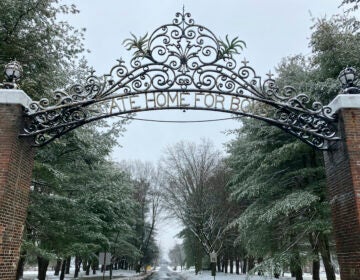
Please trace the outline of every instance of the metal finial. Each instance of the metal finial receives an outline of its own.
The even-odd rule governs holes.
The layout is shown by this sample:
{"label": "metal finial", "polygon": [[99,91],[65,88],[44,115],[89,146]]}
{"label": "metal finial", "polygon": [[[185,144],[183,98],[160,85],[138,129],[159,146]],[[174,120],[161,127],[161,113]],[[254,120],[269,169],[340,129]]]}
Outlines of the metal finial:
{"label": "metal finial", "polygon": [[123,57],[120,57],[120,58],[115,61],[118,61],[120,66],[122,64],[126,62],[121,58]]}
{"label": "metal finial", "polygon": [[242,62],[241,60],[241,63],[246,67],[249,62],[250,61],[246,60],[245,56]]}
{"label": "metal finial", "polygon": [[265,75],[267,75],[269,79],[273,79],[271,78],[275,75],[271,73],[271,70],[269,70],[269,72]]}
{"label": "metal finial", "polygon": [[91,77],[92,76],[93,76],[96,71],[95,71],[93,67],[91,67],[89,71]]}

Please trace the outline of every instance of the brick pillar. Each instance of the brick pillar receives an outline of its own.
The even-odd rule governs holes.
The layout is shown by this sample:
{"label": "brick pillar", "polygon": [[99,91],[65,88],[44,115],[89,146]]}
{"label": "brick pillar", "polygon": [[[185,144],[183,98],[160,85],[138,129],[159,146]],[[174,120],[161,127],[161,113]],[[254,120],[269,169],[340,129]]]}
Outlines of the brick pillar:
{"label": "brick pillar", "polygon": [[339,127],[343,140],[336,143],[332,146],[330,151],[324,152],[324,155],[329,195],[332,212],[332,217],[335,236],[337,254],[340,267],[341,280],[360,280],[360,96],[356,95],[338,95],[330,105],[339,114]]}
{"label": "brick pillar", "polygon": [[[25,100],[30,100],[25,94],[25,99],[22,91],[8,90],[0,90],[0,280],[14,280],[15,278],[25,220],[26,218],[33,163],[33,150],[30,145],[29,139],[19,139],[18,135],[23,124],[23,111],[22,106]],[[17,96],[22,96],[18,101],[13,99]],[[10,94],[15,94],[8,98]]]}

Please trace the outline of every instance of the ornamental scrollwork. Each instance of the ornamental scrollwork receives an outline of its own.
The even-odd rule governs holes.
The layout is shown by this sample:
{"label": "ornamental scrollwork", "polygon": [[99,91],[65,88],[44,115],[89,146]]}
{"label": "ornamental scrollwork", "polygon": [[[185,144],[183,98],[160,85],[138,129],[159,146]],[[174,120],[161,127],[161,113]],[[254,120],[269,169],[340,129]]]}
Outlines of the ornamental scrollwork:
{"label": "ornamental scrollwork", "polygon": [[[239,53],[246,44],[237,38],[230,40],[227,35],[225,41],[218,39],[211,30],[195,23],[190,14],[183,11],[175,16],[171,23],[159,27],[151,34],[138,37],[134,35],[123,42],[127,50],[135,52],[128,65],[121,58],[107,75],[97,76],[93,70],[83,83],[72,85],[65,89],[55,91],[52,101],[44,98],[31,104],[26,110],[27,125],[22,136],[34,136],[36,145],[43,145],[84,123],[118,114],[122,114],[149,109],[146,103],[146,108],[116,109],[120,106],[116,102],[141,95],[167,93],[170,98],[179,98],[178,94],[192,93],[196,96],[195,105],[192,109],[201,109],[196,106],[196,100],[202,94],[209,99],[209,94],[223,97],[216,100],[223,108],[205,105],[202,109],[226,112],[260,119],[268,122],[294,135],[303,141],[319,149],[327,149],[330,141],[339,139],[335,123],[336,117],[330,108],[310,99],[306,94],[299,93],[291,85],[280,89],[270,73],[264,81],[254,70],[246,59],[240,61]],[[240,110],[233,103],[234,99],[225,102],[226,96],[240,99],[235,102],[250,102],[247,109],[243,105]],[[184,104],[176,104],[166,106],[170,109],[183,108]],[[164,109],[159,107],[151,109]]]}

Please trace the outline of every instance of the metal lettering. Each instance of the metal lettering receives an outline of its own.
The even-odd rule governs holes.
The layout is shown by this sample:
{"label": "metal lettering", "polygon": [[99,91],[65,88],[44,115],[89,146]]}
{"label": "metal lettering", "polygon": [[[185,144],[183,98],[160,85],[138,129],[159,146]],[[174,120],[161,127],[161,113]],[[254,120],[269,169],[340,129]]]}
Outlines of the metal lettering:
{"label": "metal lettering", "polygon": [[147,110],[149,107],[148,101],[149,102],[153,102],[153,104],[154,102],[153,107],[156,108],[155,93],[151,93],[153,94],[153,99],[148,99],[148,93],[145,93],[146,107]]}
{"label": "metal lettering", "polygon": [[189,93],[187,92],[181,92],[180,95],[180,107],[188,107],[191,105],[187,103],[183,103],[185,102],[185,97],[182,95],[189,95]]}
{"label": "metal lettering", "polygon": [[118,112],[121,112],[121,110],[115,99],[113,99],[115,98],[111,99],[111,102],[109,114],[111,115],[113,112],[113,108],[119,109],[118,110]]}
{"label": "metal lettering", "polygon": [[91,110],[92,110],[97,113],[102,114],[109,114],[108,110],[109,106],[109,102],[108,100],[106,101],[97,103],[92,106],[91,105]]}
{"label": "metal lettering", "polygon": [[[238,97],[232,96],[230,108],[231,111],[235,111],[239,110],[240,100]],[[235,108],[233,107],[236,106]]]}
{"label": "metal lettering", "polygon": [[204,95],[204,93],[196,92],[195,95],[195,101],[194,105],[195,103],[194,107],[197,107],[197,102],[200,101],[200,98],[197,97],[200,96]]}
{"label": "metal lettering", "polygon": [[130,106],[132,110],[140,109],[142,107],[140,106],[133,106],[134,103],[135,105],[135,101],[132,99],[135,98],[139,97],[139,95],[133,95],[129,97],[130,102]]}
{"label": "metal lettering", "polygon": [[[157,104],[159,107],[163,107],[166,106],[167,102],[167,99],[164,93],[158,93],[156,96],[156,100]],[[160,102],[161,100],[159,102],[159,97],[162,97],[163,98],[163,102],[162,103]]]}
{"label": "metal lettering", "polygon": [[[206,94],[204,100],[204,102],[205,106],[209,108],[214,106],[214,102],[215,100],[214,96],[210,93],[208,94]],[[211,97],[211,101],[209,105],[208,100],[209,95]]]}
{"label": "metal lettering", "polygon": [[[215,100],[215,108],[217,108],[217,104],[220,103],[221,105],[221,109],[224,109],[224,103],[225,97],[223,95],[217,94],[216,93]],[[222,100],[219,100],[220,99]]]}
{"label": "metal lettering", "polygon": [[170,92],[168,92],[167,99],[168,107],[170,106],[170,102],[173,103],[176,101],[176,106],[179,106],[179,101],[178,92],[176,92],[174,97],[172,99]]}
{"label": "metal lettering", "polygon": [[245,98],[241,100],[241,104],[240,107],[241,111],[245,113],[249,113],[251,111],[252,103],[248,98]]}
{"label": "metal lettering", "polygon": [[126,109],[126,108],[124,100],[128,98],[129,97],[125,96],[117,99],[120,99],[122,101],[124,112]]}
{"label": "metal lettering", "polygon": [[264,116],[265,115],[271,110],[274,110],[270,107],[265,107],[268,106],[264,103],[262,103],[255,101],[253,101],[253,114],[256,115]]}

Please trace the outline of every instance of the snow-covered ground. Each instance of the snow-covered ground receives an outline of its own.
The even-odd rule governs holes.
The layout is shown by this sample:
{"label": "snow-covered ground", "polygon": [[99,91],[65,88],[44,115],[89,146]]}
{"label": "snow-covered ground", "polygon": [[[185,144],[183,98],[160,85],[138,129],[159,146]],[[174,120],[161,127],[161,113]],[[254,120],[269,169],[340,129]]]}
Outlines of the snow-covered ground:
{"label": "snow-covered ground", "polygon": [[[113,278],[120,277],[125,277],[123,278],[124,280],[131,279],[135,279],[139,274],[134,271],[126,270],[113,270]],[[26,280],[37,280],[37,270],[26,270],[25,272],[24,270],[24,275],[23,279]],[[79,273],[79,277],[90,278],[96,276],[100,277],[104,274],[99,271],[97,271],[96,275],[93,275],[91,271],[89,276],[86,276],[84,271],[81,269]],[[47,273],[47,280],[58,280],[60,276],[54,276],[54,271],[52,270],[48,270]],[[74,269],[73,268],[70,270],[70,274],[65,275],[65,280],[75,279],[73,277],[74,273]],[[106,271],[105,276],[109,276],[109,271]]]}
{"label": "snow-covered ground", "polygon": [[[268,280],[270,279],[277,280],[273,277],[266,276],[248,275],[242,275],[232,274],[226,273],[228,274],[217,272],[215,277],[215,280]],[[212,277],[210,271],[203,271],[199,274],[197,275],[196,276],[193,269],[187,270],[179,271],[179,269],[176,270],[188,280],[210,280],[214,279],[213,275]],[[303,279],[305,280],[309,280],[313,279],[311,274],[304,273],[303,275]],[[286,273],[284,277],[280,277],[280,279],[285,280],[291,280],[296,279],[288,275]],[[327,279],[325,273],[321,273],[320,275],[320,279],[322,280],[326,280]],[[337,279],[341,280],[340,279],[339,275],[337,275]],[[168,268],[172,270],[171,266]]]}
{"label": "snow-covered ground", "polygon": [[[271,279],[275,280],[275,278],[267,276],[247,275],[241,275],[226,273],[228,274],[216,272],[215,280],[267,280]],[[187,280],[213,280],[214,278],[209,271],[203,271],[199,274],[195,275],[194,269],[184,270],[180,271],[180,267],[174,271],[172,267],[168,266],[169,270],[171,270],[180,274]],[[133,271],[125,270],[113,270],[113,279],[121,277],[123,280],[140,279],[139,275]],[[37,270],[26,270],[24,273],[24,280],[37,280]],[[55,280],[59,279],[59,276],[54,276],[54,270],[47,270],[47,280]],[[91,274],[88,276],[86,276],[84,271],[81,270],[78,277],[85,278],[97,276],[99,277],[103,275],[99,270],[96,275]],[[69,274],[65,276],[65,280],[69,280],[73,279],[74,269],[72,268]],[[279,278],[282,280],[294,280],[295,278],[290,277],[290,275],[285,274],[285,276]],[[311,274],[304,273],[303,278],[306,280],[311,280],[312,278]],[[321,272],[320,277],[321,280],[326,280],[326,274]],[[106,271],[105,276],[109,276],[109,271]],[[341,280],[340,279],[339,275],[337,275],[337,279]],[[156,271],[158,268],[155,268]]]}

